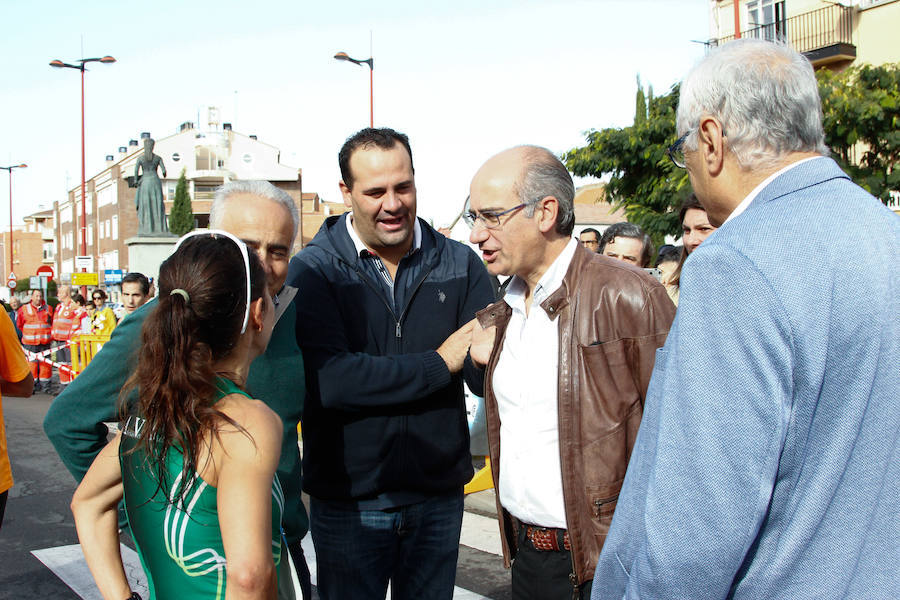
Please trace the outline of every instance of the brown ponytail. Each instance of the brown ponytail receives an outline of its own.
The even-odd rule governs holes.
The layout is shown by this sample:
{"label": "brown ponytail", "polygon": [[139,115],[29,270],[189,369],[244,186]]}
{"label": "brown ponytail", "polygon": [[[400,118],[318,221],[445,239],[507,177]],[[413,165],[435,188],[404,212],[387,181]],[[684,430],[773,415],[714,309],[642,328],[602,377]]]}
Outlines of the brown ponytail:
{"label": "brown ponytail", "polygon": [[[182,482],[191,482],[197,467],[197,456],[206,434],[216,435],[222,421],[238,425],[215,408],[217,374],[214,367],[216,361],[229,355],[240,338],[246,303],[246,271],[242,255],[234,240],[220,236],[203,236],[188,238],[160,267],[158,304],[145,320],[142,331],[142,341],[136,370],[126,383],[120,395],[120,414],[124,417],[130,413],[144,420],[134,450],[143,450],[156,473],[159,486],[165,486],[165,463],[173,445],[184,454]],[[264,268],[255,252],[248,249],[251,290],[250,301],[260,298],[265,292]],[[135,387],[139,393],[137,405],[130,408],[124,400]]]}

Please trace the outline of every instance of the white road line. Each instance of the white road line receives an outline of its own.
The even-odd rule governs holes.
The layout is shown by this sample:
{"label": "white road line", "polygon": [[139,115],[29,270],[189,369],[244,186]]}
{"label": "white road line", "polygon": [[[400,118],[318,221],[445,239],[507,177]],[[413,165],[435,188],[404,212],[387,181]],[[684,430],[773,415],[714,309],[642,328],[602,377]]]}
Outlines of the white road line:
{"label": "white road line", "polygon": [[[31,553],[46,566],[69,587],[84,600],[102,600],[102,597],[92,577],[79,544],[31,551]],[[131,588],[145,598],[149,597],[147,580],[137,553],[120,543],[120,549]],[[486,526],[480,519],[490,522],[496,532],[496,522],[492,519],[469,513],[464,513],[463,533],[469,530],[468,535],[474,536],[474,532]],[[311,574],[312,583],[316,586],[316,563],[314,547],[311,536],[307,535],[302,542],[304,552]],[[489,598],[457,586],[454,590],[454,600],[490,600]],[[490,552],[481,548],[462,542],[466,545]],[[389,589],[386,600],[391,598]],[[491,544],[480,544],[487,546]],[[297,592],[299,598],[299,588]]]}
{"label": "white road line", "polygon": [[464,511],[460,543],[471,548],[502,556],[502,547],[498,523],[496,519]]}
{"label": "white road line", "polygon": [[[70,545],[31,551],[33,555],[44,564],[78,595],[84,600],[103,600],[90,572],[79,544]],[[148,583],[139,558],[135,551],[121,544],[120,545],[123,561],[131,588],[145,598],[149,597]]]}

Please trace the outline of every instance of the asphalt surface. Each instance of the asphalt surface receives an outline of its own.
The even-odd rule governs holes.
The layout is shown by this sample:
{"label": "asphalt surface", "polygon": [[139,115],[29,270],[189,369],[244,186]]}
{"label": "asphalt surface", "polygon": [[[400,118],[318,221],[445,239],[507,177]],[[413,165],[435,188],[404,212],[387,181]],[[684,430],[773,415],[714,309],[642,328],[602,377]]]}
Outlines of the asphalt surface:
{"label": "asphalt surface", "polygon": [[[76,483],[61,462],[42,429],[42,422],[53,398],[42,393],[26,399],[7,397],[2,399],[8,446],[15,484],[10,491],[0,536],[0,599],[33,599],[78,600],[83,597],[75,593],[52,571],[32,555],[32,551],[78,544],[78,538],[69,505]],[[482,597],[494,600],[509,600],[509,572],[503,568],[501,556],[461,544],[457,569],[457,597]],[[466,503],[467,511],[483,521],[485,517],[493,518],[493,492],[487,491],[468,497]],[[496,544],[497,531],[488,525],[475,546]],[[123,544],[132,546],[127,535],[122,535]]]}

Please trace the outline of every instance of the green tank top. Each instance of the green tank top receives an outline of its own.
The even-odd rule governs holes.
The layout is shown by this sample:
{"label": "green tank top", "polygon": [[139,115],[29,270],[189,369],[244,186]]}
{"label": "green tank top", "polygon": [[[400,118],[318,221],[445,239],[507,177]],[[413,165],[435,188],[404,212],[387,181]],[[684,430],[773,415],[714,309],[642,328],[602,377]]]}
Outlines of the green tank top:
{"label": "green tank top", "polygon": [[[178,447],[168,452],[165,466],[166,489],[158,489],[158,479],[147,460],[146,451],[129,452],[136,446],[142,420],[138,417],[129,417],[123,429],[119,454],[124,490],[124,502],[129,524],[141,562],[148,579],[151,600],[177,598],[224,599],[227,567],[217,511],[217,490],[197,475],[182,487],[183,454]],[[281,558],[282,547],[281,522],[284,499],[277,473],[272,484],[272,552],[277,573]],[[219,378],[217,382],[219,392],[217,400],[231,393],[248,395],[227,379]]]}

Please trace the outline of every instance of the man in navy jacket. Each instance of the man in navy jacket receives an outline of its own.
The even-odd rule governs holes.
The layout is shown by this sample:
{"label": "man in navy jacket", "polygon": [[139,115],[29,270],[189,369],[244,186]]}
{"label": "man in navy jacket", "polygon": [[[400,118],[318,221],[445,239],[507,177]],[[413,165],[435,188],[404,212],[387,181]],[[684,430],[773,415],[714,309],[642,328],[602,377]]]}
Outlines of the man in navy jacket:
{"label": "man in navy jacket", "polygon": [[393,598],[452,598],[463,506],[462,487],[473,476],[462,382],[480,395],[484,376],[467,357],[474,313],[493,301],[492,286],[483,264],[470,248],[444,237],[416,216],[416,188],[408,137],[390,129],[364,129],[348,139],[339,153],[342,195],[352,213],[328,218],[312,242],[292,260],[289,282],[297,288],[297,337],[304,354],[308,387],[303,426],[305,489],[311,496],[311,529],[317,557],[319,595],[323,598],[384,598],[389,579]]}

